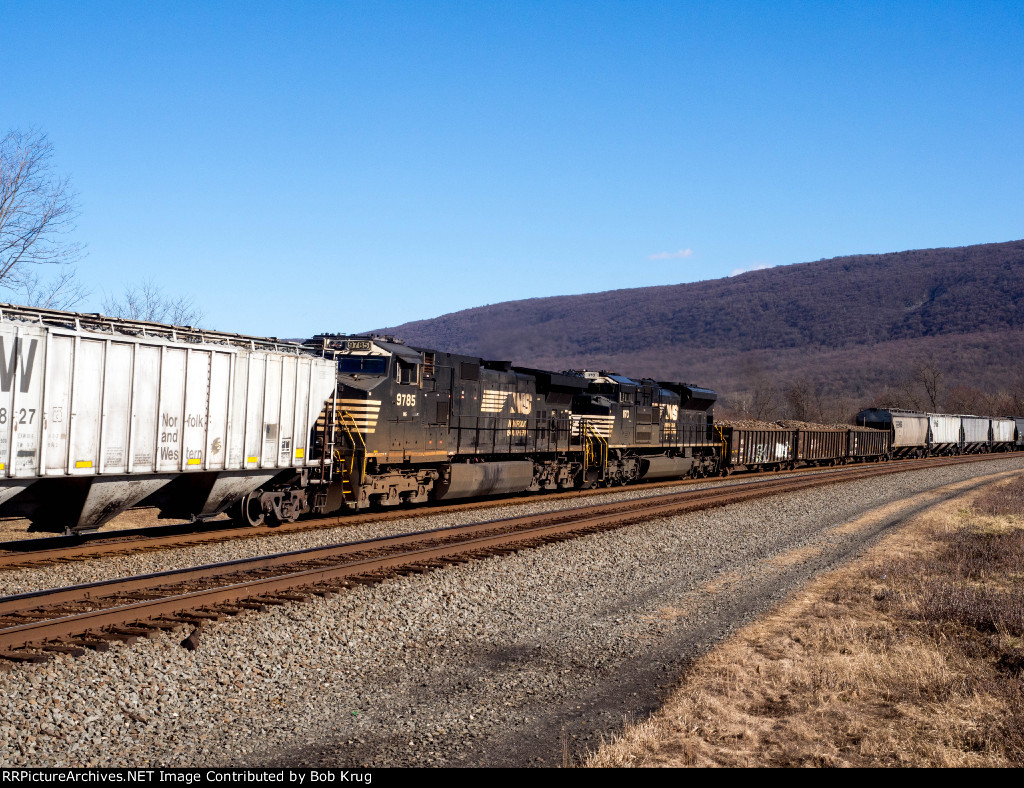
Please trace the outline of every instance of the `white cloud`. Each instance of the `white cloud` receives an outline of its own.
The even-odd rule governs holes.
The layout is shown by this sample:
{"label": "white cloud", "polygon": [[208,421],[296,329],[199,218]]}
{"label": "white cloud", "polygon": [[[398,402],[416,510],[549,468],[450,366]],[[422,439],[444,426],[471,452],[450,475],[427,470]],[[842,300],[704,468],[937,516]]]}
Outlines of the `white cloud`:
{"label": "white cloud", "polygon": [[649,260],[658,260],[679,259],[688,258],[694,254],[693,249],[687,248],[672,252],[660,252],[649,256]]}
{"label": "white cloud", "polygon": [[731,277],[752,271],[768,269],[768,268],[773,267],[766,263],[758,263],[746,268],[738,268],[733,270],[729,275]]}

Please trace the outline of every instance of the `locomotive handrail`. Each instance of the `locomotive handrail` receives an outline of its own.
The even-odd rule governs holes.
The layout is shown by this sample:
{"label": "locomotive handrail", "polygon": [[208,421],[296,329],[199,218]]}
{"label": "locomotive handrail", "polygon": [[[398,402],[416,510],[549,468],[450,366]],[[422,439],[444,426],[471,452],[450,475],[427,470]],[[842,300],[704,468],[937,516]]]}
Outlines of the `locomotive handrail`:
{"label": "locomotive handrail", "polygon": [[[350,473],[355,470],[355,457],[357,453],[361,455],[361,472],[359,480],[361,482],[365,478],[366,472],[367,454],[365,440],[360,432],[355,418],[346,410],[336,408],[336,412],[340,412],[340,423],[342,428],[348,436],[353,448],[353,453]],[[359,445],[355,442],[358,438]]]}
{"label": "locomotive handrail", "polygon": [[[599,480],[603,480],[606,475],[608,460],[608,443],[586,419],[581,419],[580,423],[584,436],[584,462],[585,468],[598,467],[599,471]],[[593,462],[597,453],[597,464]]]}
{"label": "locomotive handrail", "polygon": [[724,434],[723,428],[719,425],[715,424],[713,426],[719,437],[721,445],[721,452],[722,462],[725,463],[728,453],[728,444]]}

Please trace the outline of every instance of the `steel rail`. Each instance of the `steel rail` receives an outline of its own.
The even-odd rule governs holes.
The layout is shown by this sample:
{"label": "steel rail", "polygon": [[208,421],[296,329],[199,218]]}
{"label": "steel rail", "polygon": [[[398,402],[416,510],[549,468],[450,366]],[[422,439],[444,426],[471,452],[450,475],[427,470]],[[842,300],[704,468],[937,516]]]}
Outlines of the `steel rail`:
{"label": "steel rail", "polygon": [[[55,541],[65,541],[68,537],[41,538],[0,544],[0,569],[20,569],[100,557],[126,555],[149,551],[219,543],[236,539],[256,538],[378,522],[505,505],[518,501],[557,500],[569,498],[581,498],[627,490],[641,491],[679,485],[715,482],[714,477],[700,479],[682,479],[651,482],[620,488],[596,488],[564,492],[552,492],[539,497],[535,494],[508,497],[501,500],[474,501],[425,507],[414,510],[405,509],[327,517],[289,523],[273,528],[236,527],[218,528],[209,525],[192,531],[180,531],[181,526],[153,526],[152,530],[172,529],[175,533],[155,535],[144,533],[148,528],[134,529],[125,533],[111,532],[95,535],[86,542],[60,546],[45,546]],[[875,463],[850,466],[811,468],[789,471],[752,474],[750,478],[788,478],[807,476],[838,476],[866,467],[876,467]],[[900,460],[898,465],[888,465],[891,472],[916,470],[934,466],[940,457],[923,460]],[[993,454],[956,458],[961,462],[981,461],[996,458]],[[999,458],[1016,456],[1020,453],[1004,453]]]}
{"label": "steel rail", "polygon": [[[772,479],[709,490],[691,491],[576,508],[561,511],[302,550],[147,575],[24,594],[0,599],[0,616],[30,615],[32,620],[12,623],[0,630],[0,650],[30,647],[68,649],[49,642],[101,633],[103,628],[129,625],[140,628],[161,624],[161,618],[178,616],[181,623],[240,611],[216,609],[231,602],[252,608],[277,603],[272,595],[300,589],[298,598],[337,589],[316,589],[315,585],[383,573],[419,571],[437,561],[463,561],[490,551],[507,552],[529,546],[687,511],[710,508],[760,497],[884,475],[898,470],[875,465],[836,477]],[[220,583],[207,588],[181,588],[192,583],[220,578]],[[241,580],[240,575],[270,571],[271,575]],[[154,599],[130,599],[141,592],[160,594]],[[68,611],[67,605],[91,606],[90,610]],[[332,561],[328,566],[308,566],[317,561]]]}
{"label": "steel rail", "polygon": [[821,479],[769,479],[707,490],[696,490],[535,514],[440,528],[338,544],[307,548],[268,555],[237,559],[200,566],[159,572],[0,597],[0,616],[37,608],[40,604],[53,605],[74,602],[106,590],[124,593],[153,588],[160,581],[184,583],[246,570],[267,568],[305,561],[340,557],[383,548],[388,549],[440,538],[450,540],[469,534],[499,530],[506,533],[519,527],[548,523],[576,522],[590,513],[611,516],[635,515],[652,518],[667,513],[717,506],[769,494],[779,487],[791,491],[822,484]]}
{"label": "steel rail", "polygon": [[[0,542],[0,568],[24,568],[51,562],[60,562],[101,556],[129,554],[149,550],[208,544],[240,538],[259,538],[335,527],[352,526],[405,518],[496,507],[524,501],[549,501],[587,497],[627,490],[641,491],[674,486],[726,481],[720,477],[704,477],[695,479],[684,478],[632,484],[622,487],[602,487],[565,491],[517,494],[482,500],[472,499],[455,503],[429,504],[412,509],[399,508],[383,511],[349,513],[292,522],[270,527],[237,526],[224,520],[225,527],[217,528],[212,521],[190,531],[187,525],[155,526],[77,536],[57,536]],[[818,475],[843,473],[849,466],[838,467],[806,468],[790,471],[750,473],[749,478],[779,478],[810,474]],[[173,533],[161,533],[166,529]]]}

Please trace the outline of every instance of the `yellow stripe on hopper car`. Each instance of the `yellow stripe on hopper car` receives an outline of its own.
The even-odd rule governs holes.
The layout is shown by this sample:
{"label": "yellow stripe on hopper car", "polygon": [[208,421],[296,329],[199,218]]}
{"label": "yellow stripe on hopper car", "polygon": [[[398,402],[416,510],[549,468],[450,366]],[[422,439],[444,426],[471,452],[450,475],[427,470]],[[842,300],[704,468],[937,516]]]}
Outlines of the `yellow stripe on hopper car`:
{"label": "yellow stripe on hopper car", "polygon": [[254,463],[258,461],[258,458],[254,456],[247,458],[247,463]]}
{"label": "yellow stripe on hopper car", "polygon": [[91,468],[93,464],[92,461],[78,461],[74,464],[76,468]]}
{"label": "yellow stripe on hopper car", "polygon": [[300,448],[299,448],[295,450],[295,457],[298,458],[304,458],[304,449]]}
{"label": "yellow stripe on hopper car", "polygon": [[187,459],[187,464],[190,465],[199,465],[201,461],[201,460],[197,458]]}

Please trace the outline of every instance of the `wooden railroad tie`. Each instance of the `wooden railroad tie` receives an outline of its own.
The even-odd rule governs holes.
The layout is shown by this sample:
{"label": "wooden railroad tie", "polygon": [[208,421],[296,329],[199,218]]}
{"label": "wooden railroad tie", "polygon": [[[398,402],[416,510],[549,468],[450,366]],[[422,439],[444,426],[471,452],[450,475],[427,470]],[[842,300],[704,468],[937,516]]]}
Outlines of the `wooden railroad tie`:
{"label": "wooden railroad tie", "polygon": [[28,651],[4,651],[0,653],[0,659],[4,659],[12,662],[33,663],[42,663],[48,661],[50,657],[48,654]]}
{"label": "wooden railroad tie", "polygon": [[104,652],[109,651],[110,646],[108,641],[98,639],[91,637],[77,637],[66,640],[69,645],[76,646],[96,651],[100,651]]}
{"label": "wooden railroad tie", "polygon": [[311,598],[308,594],[292,593],[281,592],[272,594],[269,598],[274,599],[281,600],[285,602],[308,602]]}

